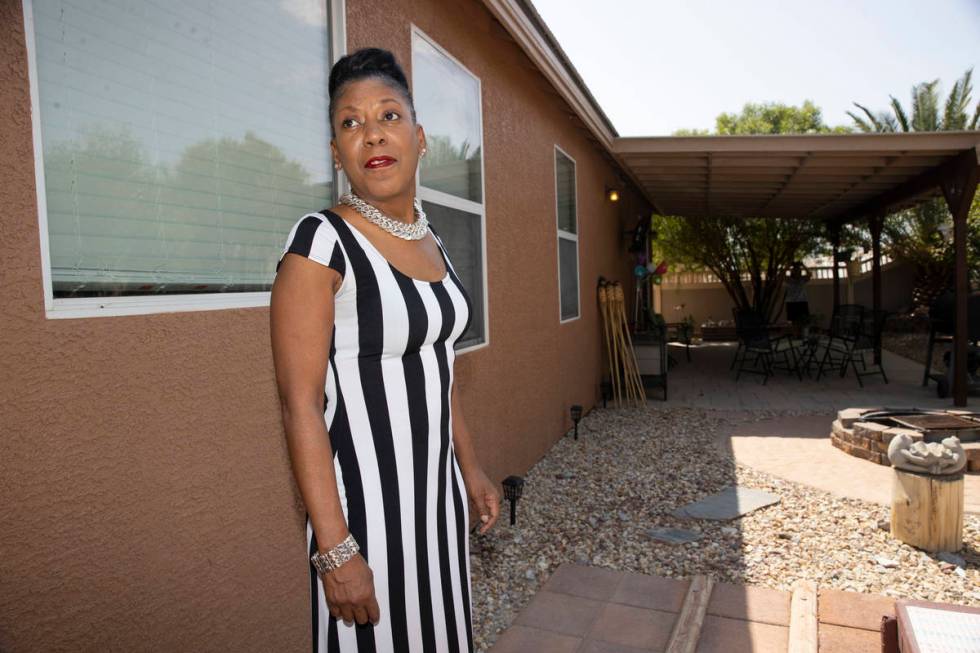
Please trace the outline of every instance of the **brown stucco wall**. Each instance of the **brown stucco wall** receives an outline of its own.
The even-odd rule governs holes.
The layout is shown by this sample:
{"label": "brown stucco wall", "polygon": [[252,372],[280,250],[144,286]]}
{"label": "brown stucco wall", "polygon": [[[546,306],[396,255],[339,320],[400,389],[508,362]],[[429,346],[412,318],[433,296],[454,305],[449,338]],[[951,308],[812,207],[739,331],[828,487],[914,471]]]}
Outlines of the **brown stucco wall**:
{"label": "brown stucco wall", "polygon": [[[0,191],[0,361],[0,651],[154,650],[299,651],[309,648],[307,566],[304,556],[303,509],[292,480],[278,411],[269,346],[268,309],[225,310],[122,317],[48,320],[44,314],[26,54],[20,1],[0,3],[0,168],[4,173]],[[461,356],[457,362],[465,416],[491,478],[525,472],[570,425],[569,404],[593,405],[602,367],[594,286],[599,274],[628,281],[628,266],[620,240],[620,218],[648,209],[634,196],[615,206],[603,201],[603,188],[615,175],[513,43],[494,35],[490,14],[476,1],[455,3],[451,12],[436,0],[396,3],[348,2],[349,48],[372,44],[390,47],[408,67],[411,20],[482,78],[486,167],[490,346]],[[559,326],[552,147],[556,142],[578,161],[582,319]]]}
{"label": "brown stucco wall", "polygon": [[[524,471],[540,458],[566,428],[570,428],[569,405],[579,403],[588,409],[598,397],[598,381],[601,373],[600,324],[594,289],[599,275],[623,281],[629,297],[629,264],[620,234],[629,216],[646,209],[634,194],[615,205],[604,200],[605,185],[615,185],[615,173],[569,116],[569,110],[482,5],[475,2],[454,3],[452,12],[436,0],[381,4],[367,0],[348,0],[348,51],[374,45],[392,50],[411,78],[411,22],[481,79],[485,167],[490,346],[464,355],[456,360],[466,421],[479,440],[479,456],[497,478]],[[553,157],[556,143],[577,163],[581,304],[582,318],[559,325],[556,228]]]}

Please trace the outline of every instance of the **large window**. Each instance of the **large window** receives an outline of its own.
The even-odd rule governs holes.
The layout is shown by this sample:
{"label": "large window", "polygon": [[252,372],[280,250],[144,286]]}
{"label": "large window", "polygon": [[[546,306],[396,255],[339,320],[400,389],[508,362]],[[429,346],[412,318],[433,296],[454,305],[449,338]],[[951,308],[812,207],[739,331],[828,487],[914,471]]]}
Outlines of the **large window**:
{"label": "large window", "polygon": [[419,171],[419,194],[428,217],[445,243],[454,266],[472,301],[473,313],[469,328],[459,342],[459,349],[487,343],[485,236],[485,217],[483,183],[481,96],[480,80],[417,29],[412,30],[412,59],[413,93],[419,123],[424,127],[427,140],[427,156],[421,160]]}
{"label": "large window", "polygon": [[[111,314],[266,304],[283,235],[301,214],[330,205],[334,196],[334,180],[328,147],[327,79],[333,55],[326,0],[242,3],[237,0],[199,2],[86,2],[55,0],[24,0],[31,62],[41,230],[49,314]],[[230,294],[249,295],[244,303],[221,301]]]}
{"label": "large window", "polygon": [[576,181],[575,161],[556,146],[555,154],[557,233],[559,290],[560,302],[560,321],[567,321],[579,317],[579,292]]}

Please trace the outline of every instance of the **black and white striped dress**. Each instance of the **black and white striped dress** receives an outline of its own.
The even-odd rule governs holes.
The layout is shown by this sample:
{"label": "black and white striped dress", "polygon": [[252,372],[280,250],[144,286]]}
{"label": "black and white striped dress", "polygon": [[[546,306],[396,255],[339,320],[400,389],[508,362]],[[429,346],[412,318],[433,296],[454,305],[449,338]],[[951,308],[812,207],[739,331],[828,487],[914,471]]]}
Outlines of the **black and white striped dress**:
{"label": "black and white striped dress", "polygon": [[[338,215],[328,210],[303,216],[290,231],[281,259],[291,251],[340,271],[343,281],[335,297],[335,320],[325,384],[325,419],[332,448],[339,493],[347,524],[373,572],[381,617],[378,625],[349,626],[329,615],[321,578],[310,564],[313,652],[472,651],[467,499],[461,473],[453,451],[450,401],[456,342],[468,328],[472,312],[469,298],[435,229],[431,229],[446,265],[447,275],[437,283],[409,277],[392,266],[364,235]],[[307,556],[318,546],[307,514]]]}

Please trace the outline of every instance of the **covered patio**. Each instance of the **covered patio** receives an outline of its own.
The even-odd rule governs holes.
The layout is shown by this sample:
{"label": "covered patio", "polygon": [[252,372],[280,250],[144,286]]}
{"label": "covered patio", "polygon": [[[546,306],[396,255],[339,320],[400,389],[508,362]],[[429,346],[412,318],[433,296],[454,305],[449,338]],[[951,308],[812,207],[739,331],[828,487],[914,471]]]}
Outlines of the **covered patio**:
{"label": "covered patio", "polygon": [[[881,233],[885,216],[941,193],[954,219],[956,302],[953,399],[956,406],[967,406],[967,301],[969,293],[967,258],[967,215],[976,190],[980,168],[980,134],[973,132],[934,133],[778,135],[614,138],[610,148],[634,182],[638,184],[660,214],[687,217],[718,216],[804,219],[825,222],[837,260],[842,225],[865,221],[872,236],[873,264],[873,312],[881,313]],[[834,309],[842,304],[838,266],[833,266]],[[882,356],[878,342],[876,359]]]}
{"label": "covered patio", "polygon": [[[669,348],[674,363],[669,372],[670,390],[666,404],[717,410],[746,411],[782,411],[825,412],[829,415],[841,408],[863,406],[937,408],[947,407],[950,400],[937,398],[935,390],[921,386],[923,368],[921,364],[886,350],[882,351],[882,363],[887,372],[889,383],[885,384],[880,378],[870,378],[861,388],[852,373],[841,378],[835,371],[817,380],[814,375],[798,379],[794,374],[780,370],[764,384],[757,378],[742,378],[739,382],[729,368],[735,349],[735,343],[709,343],[691,346],[691,361],[687,361],[682,346],[672,344]],[[660,403],[659,396],[655,394],[651,402]]]}

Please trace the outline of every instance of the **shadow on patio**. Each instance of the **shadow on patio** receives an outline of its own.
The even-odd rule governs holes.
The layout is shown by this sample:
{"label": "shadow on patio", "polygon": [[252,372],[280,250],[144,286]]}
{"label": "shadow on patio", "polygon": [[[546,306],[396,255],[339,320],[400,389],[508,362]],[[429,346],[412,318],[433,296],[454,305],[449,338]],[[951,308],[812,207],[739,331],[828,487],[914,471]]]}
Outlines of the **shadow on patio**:
{"label": "shadow on patio", "polygon": [[938,399],[933,382],[927,387],[921,387],[923,365],[887,351],[882,352],[884,366],[889,380],[887,384],[876,377],[864,377],[864,388],[860,387],[852,371],[842,378],[834,371],[824,374],[820,380],[805,376],[801,381],[791,374],[778,371],[764,386],[759,376],[744,376],[737,382],[729,367],[736,348],[733,343],[708,343],[691,347],[691,362],[687,361],[681,348],[671,346],[671,354],[676,363],[669,371],[670,391],[667,404],[721,410],[791,410],[805,412],[825,412],[830,415],[845,407],[891,407],[952,408],[952,399]]}

